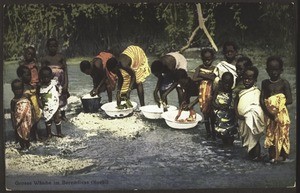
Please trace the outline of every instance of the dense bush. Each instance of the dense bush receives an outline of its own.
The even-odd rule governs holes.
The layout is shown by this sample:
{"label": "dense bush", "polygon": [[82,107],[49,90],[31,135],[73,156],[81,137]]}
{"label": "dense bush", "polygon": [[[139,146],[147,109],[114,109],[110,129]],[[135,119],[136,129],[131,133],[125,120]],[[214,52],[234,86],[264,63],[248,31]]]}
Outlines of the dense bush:
{"label": "dense bush", "polygon": [[[63,50],[68,57],[95,55],[100,50],[109,50],[117,54],[130,44],[140,45],[149,53],[159,55],[171,51],[178,50],[186,44],[192,32],[198,25],[197,11],[194,3],[142,3],[128,4],[12,4],[4,6],[4,58],[8,59],[20,56],[24,47],[28,45],[34,45],[37,49],[39,54],[44,54],[46,40],[50,37],[55,37],[60,41]],[[291,56],[295,53],[296,25],[296,8],[293,3],[285,4],[242,3],[238,4],[228,3],[202,3],[203,14],[206,19],[205,24],[216,43],[220,48],[223,42],[230,39],[236,41],[241,47],[258,46],[275,54],[287,54]],[[190,47],[198,47],[211,45],[202,31],[198,31]]]}

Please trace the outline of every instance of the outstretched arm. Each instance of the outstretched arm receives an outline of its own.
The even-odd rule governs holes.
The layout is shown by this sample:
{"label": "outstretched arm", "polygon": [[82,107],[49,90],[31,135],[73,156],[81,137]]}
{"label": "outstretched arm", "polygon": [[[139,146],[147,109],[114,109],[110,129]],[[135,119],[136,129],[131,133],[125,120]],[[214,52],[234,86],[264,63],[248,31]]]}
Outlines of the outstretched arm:
{"label": "outstretched arm", "polygon": [[162,80],[159,76],[157,83],[156,82],[156,86],[153,93],[154,99],[154,100],[158,105],[160,108],[160,99],[161,101],[159,94],[158,95],[159,91],[159,88],[161,84]]}
{"label": "outstretched arm", "polygon": [[174,82],[169,89],[168,88],[162,96],[162,101],[166,101],[167,97],[168,94],[175,89],[178,84],[178,82]]}

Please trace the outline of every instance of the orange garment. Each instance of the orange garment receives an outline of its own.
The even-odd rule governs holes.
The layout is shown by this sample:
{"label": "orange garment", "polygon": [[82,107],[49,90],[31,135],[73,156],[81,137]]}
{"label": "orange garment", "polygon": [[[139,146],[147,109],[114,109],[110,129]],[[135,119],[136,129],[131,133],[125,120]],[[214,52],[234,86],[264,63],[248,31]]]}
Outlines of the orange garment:
{"label": "orange garment", "polygon": [[95,57],[100,59],[102,60],[103,68],[105,69],[108,80],[109,85],[112,89],[113,90],[115,89],[116,85],[117,76],[111,72],[107,70],[106,65],[106,64],[108,60],[109,59],[113,57],[114,56],[110,53],[106,52],[101,52]]}

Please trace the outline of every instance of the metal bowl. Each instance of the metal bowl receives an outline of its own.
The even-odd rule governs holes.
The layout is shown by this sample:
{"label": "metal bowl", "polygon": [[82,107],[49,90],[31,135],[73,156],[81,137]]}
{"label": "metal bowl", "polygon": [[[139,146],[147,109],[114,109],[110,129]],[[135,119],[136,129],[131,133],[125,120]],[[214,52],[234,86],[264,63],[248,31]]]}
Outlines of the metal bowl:
{"label": "metal bowl", "polygon": [[[146,118],[151,119],[160,119],[162,118],[161,115],[163,112],[163,108],[159,108],[158,105],[146,105],[148,106],[144,106],[140,107],[140,109],[142,113]],[[178,107],[174,106],[171,105],[167,107],[167,111],[172,111],[178,109],[176,108]]]}
{"label": "metal bowl", "polygon": [[[166,124],[170,127],[176,129],[189,129],[195,127],[198,123],[198,122],[202,120],[202,116],[200,114],[196,113],[196,120],[191,122],[181,122],[175,121],[175,117],[177,116],[178,112],[178,110],[173,110],[175,111],[168,111],[161,114],[163,115],[161,115],[165,120]],[[180,115],[179,119],[185,119],[189,117],[190,112],[188,111],[182,111],[181,116]]]}
{"label": "metal bowl", "polygon": [[101,98],[99,96],[95,96],[93,97],[89,95],[91,94],[88,94],[81,97],[81,100],[84,112],[89,113],[94,113],[98,111],[100,109],[101,105]]}
{"label": "metal bowl", "polygon": [[[124,109],[118,109],[117,106],[117,102],[115,101],[107,103],[106,103],[101,106],[101,108],[108,116],[113,117],[123,117],[127,116],[132,113],[135,108],[136,110],[137,104],[138,103],[130,101],[132,102],[133,107]],[[121,101],[121,104],[127,103],[125,101]]]}

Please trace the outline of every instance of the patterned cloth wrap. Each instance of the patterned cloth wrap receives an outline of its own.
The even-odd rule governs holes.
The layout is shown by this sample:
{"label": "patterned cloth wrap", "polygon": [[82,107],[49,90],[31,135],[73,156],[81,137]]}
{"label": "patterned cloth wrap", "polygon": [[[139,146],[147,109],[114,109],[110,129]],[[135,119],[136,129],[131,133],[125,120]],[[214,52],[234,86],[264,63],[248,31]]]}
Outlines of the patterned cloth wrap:
{"label": "patterned cloth wrap", "polygon": [[215,117],[216,121],[215,122],[215,130],[217,134],[218,137],[230,137],[237,133],[237,124],[235,118],[235,113],[233,107],[232,99],[232,95],[229,93],[221,92],[217,95],[215,103],[222,105],[228,105],[228,107],[226,110],[218,109],[214,109]]}
{"label": "patterned cloth wrap", "polygon": [[59,94],[59,107],[62,108],[66,106],[67,105],[67,101],[68,97],[67,93],[62,93],[62,88],[65,84],[65,78],[64,69],[62,68],[58,65],[49,65],[49,66],[51,69],[54,76],[54,79],[58,82]]}
{"label": "patterned cloth wrap", "polygon": [[31,102],[32,108],[32,115],[33,123],[37,123],[40,119],[42,116],[42,111],[39,106],[38,102],[38,98],[36,88],[30,85],[26,86],[24,86],[24,94],[29,101]]}
{"label": "patterned cloth wrap", "polygon": [[272,120],[267,117],[266,118],[266,135],[265,142],[264,144],[267,149],[271,146],[275,146],[276,154],[276,155],[275,159],[278,160],[280,153],[282,149],[286,152],[285,153],[289,154],[290,150],[289,130],[290,126],[290,121],[289,114],[287,108],[285,104],[286,102],[286,98],[284,94],[283,95],[282,93],[271,96],[264,101],[268,111],[275,116],[275,120]]}
{"label": "patterned cloth wrap", "polygon": [[52,79],[50,85],[46,86],[41,86],[40,91],[40,95],[43,107],[42,112],[43,110],[43,117],[44,117],[46,122],[52,119],[52,118],[57,111],[59,107],[59,93],[57,87],[57,81],[54,79]]}
{"label": "patterned cloth wrap", "polygon": [[264,117],[264,113],[260,105],[260,91],[256,86],[250,87],[252,88],[242,90],[239,94],[239,102],[237,107],[238,111],[239,114],[243,116],[246,120],[239,120],[239,132],[242,139],[242,141],[243,147],[247,147],[248,152],[255,147],[255,146],[260,139],[263,134],[265,130]]}
{"label": "patterned cloth wrap", "polygon": [[27,98],[23,97],[22,98],[17,100],[15,99],[12,100],[12,103],[14,103],[14,109],[12,109],[12,120],[14,127],[14,128],[17,132],[20,138],[24,139],[25,140],[29,140],[30,135],[30,131],[33,124],[32,123],[32,119],[31,104],[29,100]]}
{"label": "patterned cloth wrap", "polygon": [[[145,81],[146,77],[148,77],[151,73],[150,66],[149,68],[148,60],[145,54],[145,53],[140,47],[136,46],[129,46],[121,53],[124,54],[131,58],[131,69],[135,72],[136,78],[136,83],[141,83]],[[121,71],[123,78],[123,84],[121,90],[121,94],[123,94],[127,92],[129,88],[130,82],[130,76],[126,71],[121,69]]]}
{"label": "patterned cloth wrap", "polygon": [[[199,89],[199,106],[203,114],[207,115],[211,112],[212,108],[212,91],[213,81],[209,80],[203,80],[200,82]],[[205,74],[209,74],[213,72],[213,70],[206,69],[204,68],[200,68],[199,70],[200,72]]]}

